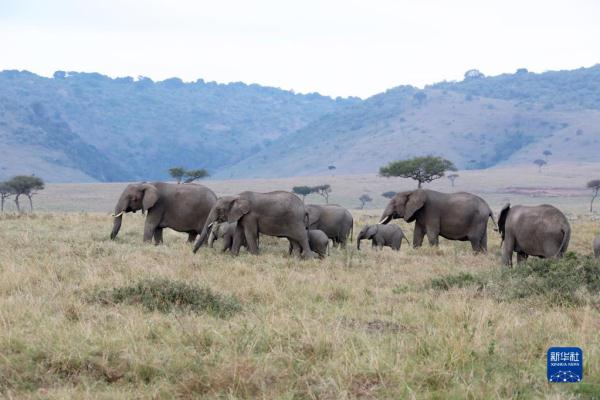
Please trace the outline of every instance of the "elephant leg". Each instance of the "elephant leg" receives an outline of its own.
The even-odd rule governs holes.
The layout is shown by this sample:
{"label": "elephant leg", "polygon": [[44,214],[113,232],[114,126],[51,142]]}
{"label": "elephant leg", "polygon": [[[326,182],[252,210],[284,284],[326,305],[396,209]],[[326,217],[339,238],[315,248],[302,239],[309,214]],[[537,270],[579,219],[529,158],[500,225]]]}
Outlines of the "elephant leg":
{"label": "elephant leg", "polygon": [[433,229],[428,227],[427,230],[427,235],[430,246],[438,246],[439,244],[439,229]]}
{"label": "elephant leg", "polygon": [[242,225],[238,221],[238,223],[233,234],[231,250],[231,253],[235,256],[239,255],[239,251],[242,244],[242,240],[244,233],[244,229]]}
{"label": "elephant leg", "polygon": [[524,262],[528,259],[528,255],[527,254],[522,252],[518,252],[517,255],[517,264],[520,264]]}
{"label": "elephant leg", "polygon": [[290,239],[288,239],[290,244],[289,251],[289,255],[300,256],[301,250],[300,246],[297,242]]}
{"label": "elephant leg", "polygon": [[225,252],[232,249],[233,242],[233,238],[232,235],[228,234],[227,234],[223,236],[223,246],[221,252]]}
{"label": "elephant leg", "polygon": [[196,242],[195,241],[198,234],[197,232],[189,232],[187,242],[190,243]]}
{"label": "elephant leg", "polygon": [[155,246],[163,243],[163,228],[158,227],[158,228],[155,229],[153,237],[154,237]]}
{"label": "elephant leg", "polygon": [[345,249],[346,247],[346,237],[344,236],[340,236],[342,237],[338,238],[340,246],[341,249]]}
{"label": "elephant leg", "polygon": [[376,243],[375,239],[373,239],[371,240],[372,244],[372,249],[375,249],[377,244]]}
{"label": "elephant leg", "polygon": [[512,267],[512,255],[514,248],[514,238],[510,237],[507,234],[502,245],[502,263],[507,266]]}
{"label": "elephant leg", "polygon": [[417,223],[415,223],[415,225],[413,237],[413,247],[417,248],[422,246],[422,243],[425,235],[425,231],[422,226],[421,226]]}
{"label": "elephant leg", "polygon": [[[255,221],[245,221],[242,228],[243,229],[242,234],[245,235],[245,238],[248,250],[251,254],[258,255],[259,251],[258,246],[258,227]],[[240,225],[238,222],[238,227]],[[235,238],[234,243],[235,245]]]}
{"label": "elephant leg", "polygon": [[144,230],[144,236],[143,238],[144,242],[150,242],[154,236],[155,231],[158,227],[159,226],[159,222],[158,218],[154,217],[154,214],[148,213],[148,214],[145,221]]}
{"label": "elephant leg", "polygon": [[400,251],[401,246],[402,238],[394,237],[391,248],[396,251]]}
{"label": "elephant leg", "polygon": [[301,258],[305,259],[310,258],[315,258],[315,254],[310,248],[307,231],[304,227],[299,227],[293,230],[288,238],[293,241],[297,242],[301,250],[300,254]]}

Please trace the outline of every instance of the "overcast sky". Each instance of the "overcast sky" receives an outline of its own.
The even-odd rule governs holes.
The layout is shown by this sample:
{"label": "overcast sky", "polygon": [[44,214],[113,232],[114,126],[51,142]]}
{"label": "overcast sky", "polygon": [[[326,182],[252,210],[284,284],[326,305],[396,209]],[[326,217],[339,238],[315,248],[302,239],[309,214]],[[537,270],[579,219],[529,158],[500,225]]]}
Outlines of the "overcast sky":
{"label": "overcast sky", "polygon": [[600,62],[600,0],[505,0],[501,1],[453,0],[304,0],[300,1],[270,0],[167,1],[157,0],[0,0],[0,69],[26,69],[49,77],[56,70],[98,72],[112,76],[148,76],[157,81],[176,76],[186,81],[203,80],[223,82],[240,81],[335,96],[369,96],[401,84],[423,85],[443,80],[460,80],[467,69],[477,68],[487,75],[511,72],[522,66],[536,72],[587,67]]}

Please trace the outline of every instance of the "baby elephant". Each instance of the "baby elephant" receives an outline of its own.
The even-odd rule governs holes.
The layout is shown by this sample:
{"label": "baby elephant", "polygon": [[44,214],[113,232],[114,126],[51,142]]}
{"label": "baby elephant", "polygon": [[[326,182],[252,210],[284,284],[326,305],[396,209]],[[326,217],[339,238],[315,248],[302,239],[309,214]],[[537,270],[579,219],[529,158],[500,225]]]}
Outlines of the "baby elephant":
{"label": "baby elephant", "polygon": [[408,241],[401,228],[397,225],[392,224],[386,225],[378,224],[376,225],[367,225],[362,228],[357,238],[357,249],[360,250],[360,242],[364,239],[370,239],[372,242],[372,247],[381,249],[385,246],[391,247],[393,250],[400,251],[402,239]]}
{"label": "baby elephant", "polygon": [[600,235],[595,238],[593,246],[594,252],[594,254],[596,258],[600,258]]}
{"label": "baby elephant", "polygon": [[[237,222],[222,222],[224,223],[215,224],[212,226],[210,234],[208,239],[208,243],[209,247],[213,248],[215,240],[222,238],[223,240],[223,246],[221,250],[223,252],[231,249],[233,243],[233,239],[237,225]],[[242,237],[241,245],[247,248],[245,237]]]}
{"label": "baby elephant", "polygon": [[[313,229],[307,231],[309,244],[311,250],[319,255],[319,258],[324,258],[327,254],[329,242],[329,237],[322,231],[317,229],[311,230]],[[290,241],[289,250],[289,254],[291,254],[295,251],[299,251],[299,245],[295,244]]]}

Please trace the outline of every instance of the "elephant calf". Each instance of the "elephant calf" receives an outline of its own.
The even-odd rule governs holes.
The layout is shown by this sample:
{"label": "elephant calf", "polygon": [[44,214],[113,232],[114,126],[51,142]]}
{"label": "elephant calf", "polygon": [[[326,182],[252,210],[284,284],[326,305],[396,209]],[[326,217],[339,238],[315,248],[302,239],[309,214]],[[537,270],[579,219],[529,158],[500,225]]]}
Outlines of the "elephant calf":
{"label": "elephant calf", "polygon": [[372,242],[372,247],[381,249],[385,246],[391,247],[394,251],[400,251],[402,239],[406,240],[409,243],[402,230],[398,225],[386,225],[378,224],[376,225],[367,225],[362,228],[357,238],[357,249],[360,250],[360,242],[364,239],[370,239]]}
{"label": "elephant calf", "polygon": [[[307,230],[309,246],[312,251],[318,254],[319,258],[324,258],[327,254],[329,243],[329,238],[323,231],[316,229]],[[294,251],[298,252],[300,250],[299,246],[294,244],[290,241],[289,248],[289,252],[291,255]]]}
{"label": "elephant calf", "polygon": [[596,258],[600,258],[600,235],[595,238],[593,246],[594,252],[594,254]]}
{"label": "elephant calf", "polygon": [[498,221],[498,225],[502,240],[502,263],[512,267],[512,253],[517,252],[517,263],[524,261],[530,256],[535,256],[543,258],[561,258],[567,250],[570,238],[571,229],[566,217],[561,211],[550,205],[528,206],[520,206],[511,207],[509,203],[502,208]]}
{"label": "elephant calf", "polygon": [[[209,235],[208,242],[209,247],[214,248],[214,241],[219,239],[223,239],[223,245],[221,251],[224,252],[228,250],[231,251],[233,240],[237,225],[237,222],[225,222],[221,223],[215,224],[211,227],[211,231]],[[242,236],[241,241],[241,246],[248,247],[244,236]]]}

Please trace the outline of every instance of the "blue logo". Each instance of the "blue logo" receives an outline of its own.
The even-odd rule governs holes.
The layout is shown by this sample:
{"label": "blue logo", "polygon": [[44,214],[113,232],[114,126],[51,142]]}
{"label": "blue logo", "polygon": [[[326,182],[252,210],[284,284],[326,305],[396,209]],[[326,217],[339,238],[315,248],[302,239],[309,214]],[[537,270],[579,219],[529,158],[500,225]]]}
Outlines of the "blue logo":
{"label": "blue logo", "polygon": [[583,353],[580,347],[551,347],[547,352],[547,378],[549,382],[557,383],[580,382],[583,378]]}

